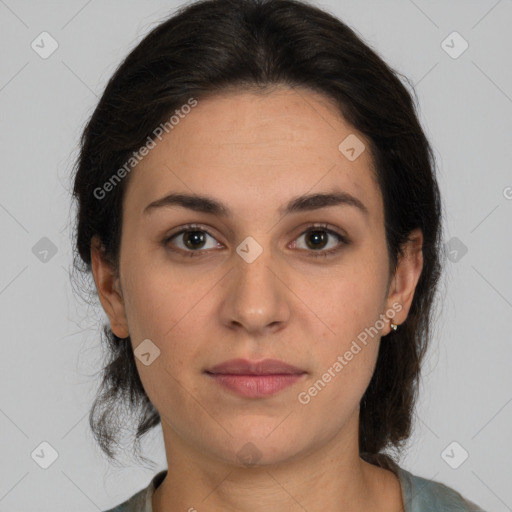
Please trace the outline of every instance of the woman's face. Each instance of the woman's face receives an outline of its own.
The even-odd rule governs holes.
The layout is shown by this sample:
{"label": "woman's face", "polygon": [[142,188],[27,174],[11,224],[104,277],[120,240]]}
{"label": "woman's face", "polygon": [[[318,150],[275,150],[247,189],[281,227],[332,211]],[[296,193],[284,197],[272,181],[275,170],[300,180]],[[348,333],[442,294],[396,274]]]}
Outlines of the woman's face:
{"label": "woman's face", "polygon": [[[372,163],[366,139],[347,124],[324,97],[306,89],[282,88],[263,94],[235,92],[202,100],[152,148],[131,173],[124,198],[119,293],[100,294],[115,333],[121,337],[130,336],[140,377],[150,399],[161,416],[164,435],[171,445],[236,464],[250,460],[264,464],[287,460],[314,451],[338,435],[357,449],[358,406],[374,371],[381,336],[391,330],[385,314],[398,324],[405,320],[421,265],[405,267],[400,281],[389,280],[382,197],[372,175]],[[292,365],[304,372],[283,388],[267,395],[242,395],[206,372],[222,362],[238,358],[256,362],[270,357]],[[172,201],[151,207],[147,206],[171,194],[206,197],[225,208],[225,215],[196,201],[197,209]],[[232,378],[237,387],[254,390],[263,377]],[[348,201],[308,196],[344,194]],[[97,285],[102,282],[100,265],[94,266]],[[194,224],[189,233],[180,233],[187,224]],[[266,377],[271,387],[278,378]]]}

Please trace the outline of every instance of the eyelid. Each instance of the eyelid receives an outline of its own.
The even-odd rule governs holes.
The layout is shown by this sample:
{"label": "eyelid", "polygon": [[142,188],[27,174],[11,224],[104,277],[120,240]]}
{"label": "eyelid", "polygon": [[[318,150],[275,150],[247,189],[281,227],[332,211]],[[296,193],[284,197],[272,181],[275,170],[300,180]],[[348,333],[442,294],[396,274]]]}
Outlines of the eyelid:
{"label": "eyelid", "polygon": [[335,248],[326,250],[320,250],[316,251],[312,250],[300,250],[306,253],[306,256],[316,258],[322,257],[327,258],[331,256],[336,256],[343,248],[351,243],[347,236],[339,232],[338,229],[325,223],[309,223],[306,228],[302,228],[302,230],[298,237],[294,238],[294,244],[296,239],[308,233],[313,232],[316,230],[327,232],[330,236],[334,236],[339,239],[339,243]]}
{"label": "eyelid", "polygon": [[[338,231],[335,227],[325,223],[316,223],[312,222],[307,224],[307,226],[302,228],[301,232],[293,239],[293,243],[297,238],[316,230],[322,230],[339,239],[339,243],[336,248],[327,250],[310,250],[300,249],[301,252],[306,252],[308,256],[317,257],[327,257],[335,254],[341,250],[343,246],[351,243],[348,237]],[[186,232],[195,230],[204,232],[213,239],[218,240],[210,232],[210,228],[204,225],[195,223],[190,223],[182,226],[176,231],[169,235],[165,236],[161,243],[167,249],[173,252],[178,253],[184,256],[196,256],[205,257],[204,254],[212,253],[212,249],[199,249],[194,251],[190,250],[176,249],[171,247],[170,241],[176,237]]]}
{"label": "eyelid", "polygon": [[211,228],[200,224],[194,223],[190,223],[182,226],[176,231],[169,235],[166,235],[161,242],[165,249],[183,256],[200,256],[204,257],[202,253],[209,253],[213,250],[209,249],[200,249],[195,251],[179,249],[180,248],[173,248],[170,243],[173,239],[189,231],[200,231],[206,233],[207,236],[209,236],[215,240],[218,239],[209,232]]}

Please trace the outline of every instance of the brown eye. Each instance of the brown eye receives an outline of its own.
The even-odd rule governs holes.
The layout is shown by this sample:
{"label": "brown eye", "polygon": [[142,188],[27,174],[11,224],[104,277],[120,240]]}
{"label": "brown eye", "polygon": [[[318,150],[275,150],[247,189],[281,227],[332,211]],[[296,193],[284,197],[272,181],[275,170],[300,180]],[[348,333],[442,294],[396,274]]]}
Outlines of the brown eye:
{"label": "brown eye", "polygon": [[[297,240],[305,236],[306,243],[306,247],[302,247],[298,244],[294,242],[294,247],[303,248],[308,251],[308,256],[317,257],[322,256],[326,257],[339,251],[342,245],[348,245],[348,240],[341,234],[331,229],[328,229],[327,225],[314,225],[303,233],[300,236]],[[331,249],[324,249],[332,238],[337,239]]]}
{"label": "brown eye", "polygon": [[[211,248],[218,248],[219,244],[213,236],[200,226],[190,225],[184,229],[162,240],[163,246],[171,251],[180,253],[185,256],[201,256]],[[208,238],[211,238],[214,242],[207,246]]]}
{"label": "brown eye", "polygon": [[[166,249],[184,256],[194,257],[195,256],[204,256],[211,252],[209,249],[217,249],[223,247],[211,234],[200,225],[187,225],[184,229],[162,240],[162,244]],[[292,247],[305,250],[308,256],[315,257],[321,256],[326,257],[340,251],[343,245],[347,245],[350,243],[346,237],[331,229],[326,225],[313,225],[301,234],[296,240],[304,237],[306,241],[305,246],[301,247],[295,240]],[[333,245],[330,249],[324,249],[330,243]],[[211,238],[210,247],[207,246],[208,238]]]}
{"label": "brown eye", "polygon": [[206,237],[203,231],[197,230],[193,231],[184,231],[182,240],[183,240],[185,246],[190,249],[202,249],[205,242]]}
{"label": "brown eye", "polygon": [[312,230],[314,231],[309,231],[306,235],[307,244],[309,248],[316,249],[322,249],[326,243],[329,237],[325,231],[317,230]]}

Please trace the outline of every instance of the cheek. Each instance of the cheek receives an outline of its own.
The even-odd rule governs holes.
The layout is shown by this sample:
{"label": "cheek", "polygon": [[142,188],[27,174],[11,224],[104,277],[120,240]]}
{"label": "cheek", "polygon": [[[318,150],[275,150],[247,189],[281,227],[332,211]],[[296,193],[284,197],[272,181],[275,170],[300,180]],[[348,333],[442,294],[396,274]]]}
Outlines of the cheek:
{"label": "cheek", "polygon": [[385,290],[385,275],[379,267],[373,266],[369,260],[361,264],[355,265],[348,270],[335,274],[333,278],[322,286],[320,291],[308,297],[308,304],[314,303],[311,309],[319,312],[318,317],[323,321],[319,324],[317,318],[311,317],[315,325],[321,325],[320,331],[322,335],[311,354],[312,360],[318,361],[313,381],[320,379],[317,388],[322,389],[325,384],[326,391],[321,392],[327,401],[332,400],[340,405],[354,403],[364,392],[371,378],[377,359],[382,326],[379,315],[384,314],[382,300]]}
{"label": "cheek", "polygon": [[158,355],[148,367],[136,357],[138,372],[144,387],[151,401],[160,410],[174,410],[190,399],[189,393],[194,391],[195,382],[190,378],[198,373],[201,362],[200,340],[204,338],[204,319],[198,316],[200,308],[199,302],[204,295],[204,288],[191,286],[187,289],[179,280],[162,277],[162,273],[148,265],[148,270],[139,273],[127,272],[129,277],[126,281],[126,311],[133,348],[137,355],[137,348],[142,341],[148,339],[158,347]]}
{"label": "cheek", "polygon": [[308,303],[314,304],[311,309],[319,312],[319,316],[330,329],[330,334],[334,339],[347,341],[358,336],[358,334],[374,325],[383,311],[383,299],[385,292],[385,276],[379,275],[379,269],[361,266],[333,276],[316,293],[308,292]]}
{"label": "cheek", "polygon": [[193,307],[194,302],[198,300],[198,292],[193,285],[183,279],[180,274],[175,272],[171,274],[170,269],[158,265],[146,258],[140,257],[136,260],[132,259],[123,267],[124,273],[122,279],[125,298],[125,309],[131,332],[147,337],[151,335],[160,337],[174,325]]}
{"label": "cheek", "polygon": [[167,276],[154,265],[148,265],[143,272],[127,272],[126,290],[126,312],[132,343],[135,349],[142,340],[149,339],[160,349],[160,362],[175,373],[181,374],[186,365],[190,370],[190,365],[199,364],[200,358],[196,357],[201,348],[200,344],[205,338],[206,314],[205,291],[212,286],[194,285],[194,279],[174,274]]}
{"label": "cheek", "polygon": [[[327,322],[331,328],[311,353],[311,361],[317,361],[315,369],[308,382],[308,386],[301,389],[305,401],[312,401],[307,407],[312,413],[316,410],[321,417],[326,407],[342,415],[356,408],[371,379],[377,360],[380,342],[380,330],[374,327],[381,313],[378,302],[373,293],[364,293],[364,288],[357,291],[352,286],[345,290],[348,294],[340,293],[329,297],[333,302],[322,311],[329,313]],[[340,418],[334,414],[331,420],[335,422]],[[332,307],[336,302],[338,307]]]}

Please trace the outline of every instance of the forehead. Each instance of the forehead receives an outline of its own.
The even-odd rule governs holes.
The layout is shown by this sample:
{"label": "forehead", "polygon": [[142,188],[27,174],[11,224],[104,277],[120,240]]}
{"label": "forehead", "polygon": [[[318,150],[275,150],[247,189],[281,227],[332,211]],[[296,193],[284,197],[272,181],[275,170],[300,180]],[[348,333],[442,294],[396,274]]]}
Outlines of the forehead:
{"label": "forehead", "polygon": [[[131,210],[141,212],[147,204],[170,192],[196,193],[212,196],[230,205],[231,209],[250,213],[251,205],[257,204],[260,211],[265,208],[276,209],[289,198],[307,193],[342,190],[355,196],[378,215],[382,207],[380,193],[373,176],[373,164],[367,140],[344,120],[333,101],[314,91],[302,88],[278,87],[266,92],[233,91],[197,100],[197,105],[187,114],[182,113],[174,127],[166,133],[132,171],[125,199]],[[347,158],[347,145],[344,141],[361,153],[354,159]]]}

